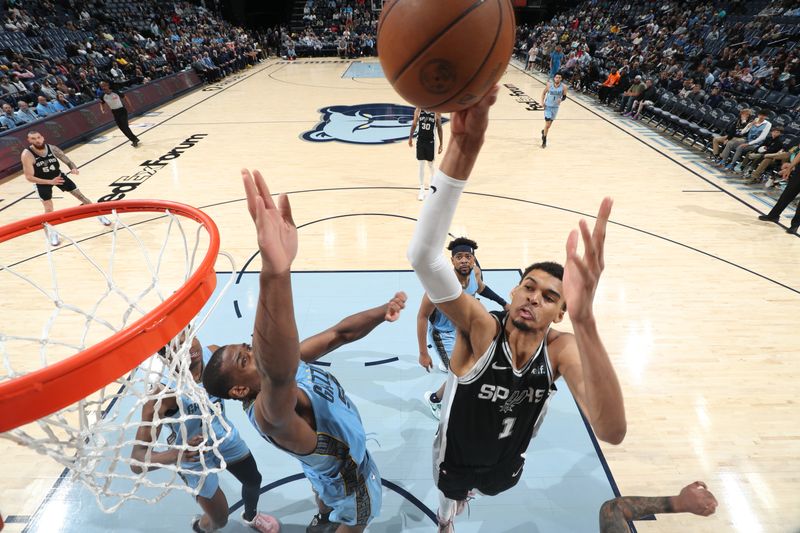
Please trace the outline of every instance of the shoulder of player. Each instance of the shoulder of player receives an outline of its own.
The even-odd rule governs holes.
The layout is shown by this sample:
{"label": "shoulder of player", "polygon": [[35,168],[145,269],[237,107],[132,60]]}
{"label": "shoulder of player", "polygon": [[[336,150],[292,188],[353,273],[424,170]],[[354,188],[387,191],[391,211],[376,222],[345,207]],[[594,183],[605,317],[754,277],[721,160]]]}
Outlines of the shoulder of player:
{"label": "shoulder of player", "polygon": [[555,362],[561,356],[565,356],[573,350],[577,350],[577,343],[574,334],[550,329],[547,335],[547,344],[548,352]]}

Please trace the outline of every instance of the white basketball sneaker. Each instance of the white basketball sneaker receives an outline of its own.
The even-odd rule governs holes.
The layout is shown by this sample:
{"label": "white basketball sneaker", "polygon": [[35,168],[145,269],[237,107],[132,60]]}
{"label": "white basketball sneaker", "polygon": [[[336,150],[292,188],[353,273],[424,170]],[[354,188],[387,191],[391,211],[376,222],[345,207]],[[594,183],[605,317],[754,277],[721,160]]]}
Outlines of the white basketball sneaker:
{"label": "white basketball sneaker", "polygon": [[424,396],[425,400],[429,406],[434,417],[438,420],[440,420],[441,412],[441,400],[438,402],[433,401],[431,397],[435,394],[431,391],[426,391]]}
{"label": "white basketball sneaker", "polygon": [[280,526],[277,520],[273,516],[258,512],[253,519],[254,520],[249,521],[244,518],[244,514],[242,514],[242,521],[253,529],[261,533],[278,533],[280,530]]}
{"label": "white basketball sneaker", "polygon": [[420,188],[418,195],[418,199],[419,201],[423,201],[425,198],[426,194],[424,189],[422,188]]}
{"label": "white basketball sneaker", "polygon": [[54,247],[59,245],[60,243],[60,239],[59,235],[56,231],[51,229],[48,236],[50,244]]}
{"label": "white basketball sneaker", "polygon": [[97,217],[97,218],[100,223],[105,226],[111,226],[112,224],[110,220],[106,217],[102,215],[100,216]]}

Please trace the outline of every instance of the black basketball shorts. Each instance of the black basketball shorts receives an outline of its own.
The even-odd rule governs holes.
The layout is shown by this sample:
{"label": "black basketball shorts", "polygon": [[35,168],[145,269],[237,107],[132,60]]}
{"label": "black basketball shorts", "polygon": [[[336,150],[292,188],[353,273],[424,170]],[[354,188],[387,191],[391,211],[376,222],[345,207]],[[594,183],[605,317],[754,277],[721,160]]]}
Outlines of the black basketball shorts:
{"label": "black basketball shorts", "polygon": [[422,161],[434,161],[434,142],[420,142],[418,141],[416,146],[417,150],[417,160]]}
{"label": "black basketball shorts", "polygon": [[[36,188],[39,196],[42,201],[47,201],[52,199],[52,191],[53,185],[36,184]],[[57,186],[62,192],[70,192],[75,190],[78,186],[67,176],[62,173],[60,177],[64,179],[63,183]]]}
{"label": "black basketball shorts", "polygon": [[471,490],[476,490],[485,495],[494,496],[512,488],[519,482],[524,465],[524,458],[519,456],[500,464],[487,467],[457,467],[443,463],[439,466],[437,486],[442,493],[449,499],[457,501],[465,500]]}

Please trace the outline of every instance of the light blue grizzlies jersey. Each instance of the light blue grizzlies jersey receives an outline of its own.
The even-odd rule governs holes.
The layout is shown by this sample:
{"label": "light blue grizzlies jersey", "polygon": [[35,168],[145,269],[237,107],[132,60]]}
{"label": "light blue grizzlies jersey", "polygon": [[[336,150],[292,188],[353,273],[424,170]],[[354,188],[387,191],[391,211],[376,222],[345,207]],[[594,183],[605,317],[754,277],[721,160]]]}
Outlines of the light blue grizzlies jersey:
{"label": "light blue grizzlies jersey", "polygon": [[564,84],[562,83],[557,87],[551,83],[547,92],[545,99],[544,106],[547,107],[558,107],[561,103],[564,92]]}
{"label": "light blue grizzlies jersey", "polygon": [[[455,332],[455,327],[448,317],[442,312],[435,308],[429,319],[430,323],[430,326],[440,332]],[[477,292],[479,287],[475,271],[475,269],[473,269],[470,274],[467,286],[464,290],[464,292],[473,297]]]}
{"label": "light blue grizzlies jersey", "polygon": [[[201,411],[199,406],[191,397],[178,395],[176,399],[180,406],[178,410],[172,413],[168,413],[168,417],[163,419],[172,432],[168,439],[169,444],[183,445],[185,432],[186,441],[202,433],[202,419],[198,416],[192,416],[179,423],[175,422],[169,423],[170,416],[176,417],[188,415],[199,415]],[[232,459],[225,453],[227,446],[238,442],[240,438],[237,430],[225,416],[224,404],[221,399],[209,395],[209,401],[218,404],[222,412],[222,416],[233,431],[224,442],[220,450],[227,460]],[[224,438],[227,432],[218,416],[213,416],[211,423],[211,429],[218,439]],[[211,358],[212,353],[210,349],[204,346],[202,350],[203,368]],[[162,377],[161,382],[166,388],[175,389],[175,383],[166,377]],[[199,382],[198,386],[203,387]]]}
{"label": "light blue grizzlies jersey", "polygon": [[317,444],[315,450],[307,455],[296,454],[282,448],[261,430],[256,419],[254,402],[244,405],[247,415],[253,425],[262,437],[288,453],[300,461],[305,475],[324,502],[334,509],[331,519],[351,525],[365,524],[379,512],[381,503],[380,475],[367,450],[365,430],[357,409],[335,377],[319,366],[307,364],[301,361],[295,376],[297,386],[304,392],[311,402],[316,424]]}

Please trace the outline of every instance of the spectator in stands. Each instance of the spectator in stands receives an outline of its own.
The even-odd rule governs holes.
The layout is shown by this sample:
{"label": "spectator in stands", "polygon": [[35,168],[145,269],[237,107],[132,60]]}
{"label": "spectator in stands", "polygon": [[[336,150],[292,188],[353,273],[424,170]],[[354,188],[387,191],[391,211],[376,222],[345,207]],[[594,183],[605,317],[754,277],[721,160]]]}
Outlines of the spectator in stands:
{"label": "spectator in stands", "polygon": [[712,137],[712,153],[710,157],[713,163],[719,163],[719,154],[722,146],[726,144],[730,140],[738,136],[741,136],[741,132],[749,123],[754,112],[748,108],[743,108],[740,112],[738,120],[730,125],[727,131],[726,131],[721,135]]}
{"label": "spectator in stands", "polygon": [[21,100],[17,102],[18,108],[15,115],[19,124],[26,124],[37,120],[40,118],[33,109],[29,107],[27,102]]}
{"label": "spectator in stands", "polygon": [[775,163],[783,163],[790,162],[792,155],[797,152],[797,145],[788,151],[784,148],[783,129],[779,126],[774,126],[770,133],[771,138],[755,152],[748,154],[747,158],[751,164],[759,162],[755,169],[747,172],[748,183],[753,184],[759,182],[762,178],[765,171]]}
{"label": "spectator in stands", "polygon": [[634,120],[638,120],[645,109],[649,106],[653,105],[657,97],[657,92],[652,79],[647,79],[645,83],[645,89],[640,96],[636,99],[634,101],[628,116],[631,116]]}
{"label": "spectator in stands", "polygon": [[22,81],[21,81],[16,73],[11,73],[11,80],[10,84],[13,88],[13,92],[8,93],[12,95],[19,94],[23,94],[29,91],[28,89]]}
{"label": "spectator in stands", "polygon": [[51,86],[50,82],[46,79],[44,79],[41,84],[39,89],[39,93],[44,96],[48,100],[52,100],[56,98],[56,90]]}
{"label": "spectator in stands", "polygon": [[620,75],[616,68],[612,67],[607,77],[598,90],[598,95],[601,102],[608,103],[609,98],[612,96],[612,92],[614,88],[620,81]]}
{"label": "spectator in stands", "polygon": [[532,45],[527,53],[527,59],[525,69],[529,71],[531,70],[538,54],[539,49],[536,45]]}
{"label": "spectator in stands", "polygon": [[2,113],[0,116],[0,126],[4,129],[12,129],[22,124],[15,115],[13,108],[10,104],[4,103],[2,106]]}
{"label": "spectator in stands", "polygon": [[719,165],[725,164],[732,150],[734,152],[733,156],[728,164],[723,168],[728,171],[733,171],[742,156],[755,150],[765,141],[771,128],[771,123],[766,120],[767,115],[767,111],[762,109],[758,113],[757,118],[748,124],[740,133],[745,137],[736,137],[728,141],[725,146],[720,157]]}
{"label": "spectator in stands", "polygon": [[287,56],[287,60],[293,61],[297,59],[296,48],[296,44],[294,40],[290,36],[286,42]]}
{"label": "spectator in stands", "polygon": [[11,95],[17,94],[18,90],[15,86],[11,84],[10,80],[5,76],[0,76],[0,96]]}
{"label": "spectator in stands", "polygon": [[63,92],[58,91],[57,94],[56,99],[51,101],[52,106],[56,111],[61,112],[71,109],[74,105],[68,100]]}
{"label": "spectator in stands", "polygon": [[723,99],[721,93],[720,86],[715,86],[711,88],[711,92],[706,101],[705,104],[713,108],[718,107],[721,103]]}
{"label": "spectator in stands", "polygon": [[40,117],[45,117],[52,114],[57,113],[49,103],[46,97],[42,96],[37,96],[37,104],[35,108],[36,113]]}
{"label": "spectator in stands", "polygon": [[646,89],[646,84],[642,82],[641,76],[637,75],[629,88],[621,95],[618,112],[627,115],[631,110],[634,103],[639,99]]}

